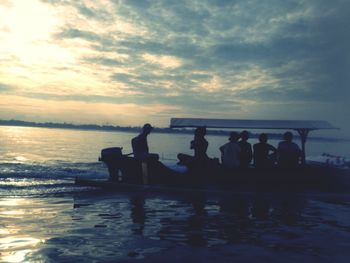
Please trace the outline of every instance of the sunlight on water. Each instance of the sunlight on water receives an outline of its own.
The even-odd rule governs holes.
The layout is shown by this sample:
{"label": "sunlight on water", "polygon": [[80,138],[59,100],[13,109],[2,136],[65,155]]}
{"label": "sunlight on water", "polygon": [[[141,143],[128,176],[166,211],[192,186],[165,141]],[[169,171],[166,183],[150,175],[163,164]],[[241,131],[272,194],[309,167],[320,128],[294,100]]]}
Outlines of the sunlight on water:
{"label": "sunlight on water", "polygon": [[[45,186],[53,185],[57,185],[58,183],[62,183],[66,181],[58,180],[43,180],[37,181],[29,179],[7,179],[5,180],[0,180],[0,186],[11,186],[22,187],[29,186],[42,186],[47,185]],[[0,200],[0,205],[2,205],[1,202]]]}
{"label": "sunlight on water", "polygon": [[[2,199],[4,200],[0,200],[0,218],[2,219],[7,218],[11,218],[20,217],[25,214],[25,210],[23,210],[22,206],[24,205],[28,205],[28,200],[24,199]],[[19,207],[21,208],[16,208]]]}
{"label": "sunlight on water", "polygon": [[36,247],[41,243],[44,243],[44,240],[36,239],[38,238],[24,237],[18,237],[14,238],[9,237],[5,238],[0,238],[0,250],[1,252],[0,256],[1,262],[25,262],[26,256],[34,252]]}
{"label": "sunlight on water", "polygon": [[[0,213],[1,225],[2,229],[0,231],[0,262],[24,262],[28,254],[33,253],[38,245],[39,244],[45,241],[42,239],[32,237],[25,234],[25,229],[21,229],[11,224],[13,221],[24,217],[31,212],[35,212],[36,209],[30,209],[34,201],[28,199],[20,198],[11,198],[6,199],[0,199]],[[5,225],[3,226],[3,222]]]}
{"label": "sunlight on water", "polygon": [[37,252],[52,236],[51,230],[45,224],[51,224],[57,226],[58,232],[62,231],[66,231],[64,225],[72,219],[69,215],[57,217],[57,212],[71,211],[72,207],[69,199],[61,201],[58,199],[25,198],[11,197],[13,198],[0,198],[0,262],[42,262],[46,261],[36,258],[33,260],[28,260],[32,254]]}
{"label": "sunlight on water", "polygon": [[[26,127],[14,127],[2,126],[0,129],[0,138],[2,138],[0,150],[0,162],[33,164],[38,163],[46,163],[52,161],[79,162],[96,162],[100,154],[101,149],[109,147],[123,147],[123,153],[127,153],[131,152],[131,140],[138,132],[117,132],[87,131],[63,129],[36,128]],[[149,143],[150,151],[158,153],[163,158],[176,160],[178,152],[193,154],[193,150],[190,150],[189,143],[194,137],[190,134],[168,134],[152,133],[149,137]],[[350,157],[349,146],[349,142],[337,141],[317,141],[309,140],[306,149],[308,156],[312,156],[319,155],[325,152],[332,154],[343,156]],[[226,136],[218,136],[208,135],[207,139],[209,143],[208,154],[211,157],[220,157],[219,147],[228,141]],[[269,140],[272,145],[277,146],[279,139]],[[248,141],[253,144],[257,142],[257,138],[252,138]],[[300,144],[299,140],[295,139],[296,143]]]}

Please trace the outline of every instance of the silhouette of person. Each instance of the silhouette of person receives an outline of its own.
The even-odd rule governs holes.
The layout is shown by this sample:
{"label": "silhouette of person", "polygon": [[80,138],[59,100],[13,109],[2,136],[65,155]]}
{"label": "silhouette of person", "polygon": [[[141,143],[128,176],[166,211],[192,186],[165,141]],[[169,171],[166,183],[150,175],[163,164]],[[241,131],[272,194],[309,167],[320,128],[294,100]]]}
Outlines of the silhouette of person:
{"label": "silhouette of person", "polygon": [[147,139],[147,137],[151,132],[153,128],[149,123],[144,124],[144,125],[140,134],[132,139],[131,141],[134,157],[138,160],[143,161],[154,160],[158,160],[159,158],[159,154],[149,153],[149,149]]}
{"label": "silhouette of person", "polygon": [[245,130],[241,132],[241,139],[238,143],[241,149],[240,158],[240,167],[243,168],[248,168],[253,156],[251,144],[246,141],[249,139],[249,135],[248,131]]}
{"label": "silhouette of person", "polygon": [[283,141],[279,142],[277,150],[278,156],[278,165],[283,168],[295,168],[298,166],[300,157],[301,157],[301,151],[298,145],[293,142],[292,143],[293,138],[293,134],[290,132],[286,132],[283,137],[284,139]]}
{"label": "silhouette of person", "polygon": [[276,154],[277,151],[276,148],[266,142],[269,140],[267,134],[263,133],[261,133],[259,137],[259,143],[257,143],[253,145],[254,153],[254,166],[259,169],[263,169],[267,168],[272,167],[273,163],[272,157]]}
{"label": "silhouette of person", "polygon": [[219,148],[221,153],[221,160],[224,167],[228,169],[236,169],[238,168],[240,163],[239,161],[239,157],[241,152],[241,148],[237,142],[239,138],[239,136],[237,132],[231,132],[229,138],[229,142],[223,145]]}
{"label": "silhouette of person", "polygon": [[204,160],[208,159],[207,153],[206,152],[208,147],[208,143],[204,136],[206,135],[206,128],[204,127],[198,127],[195,131],[194,136],[194,140],[191,141],[190,145],[190,149],[193,149],[194,151],[194,156],[196,160],[204,161]]}
{"label": "silhouette of person", "polygon": [[206,152],[208,147],[208,142],[205,138],[206,132],[206,128],[204,127],[198,127],[197,129],[196,127],[194,134],[194,138],[190,143],[190,149],[194,150],[194,156],[192,156],[185,154],[180,153],[178,154],[178,158],[181,164],[183,164],[189,167],[189,168],[193,168],[193,166],[197,166],[201,164],[206,163],[209,159]]}

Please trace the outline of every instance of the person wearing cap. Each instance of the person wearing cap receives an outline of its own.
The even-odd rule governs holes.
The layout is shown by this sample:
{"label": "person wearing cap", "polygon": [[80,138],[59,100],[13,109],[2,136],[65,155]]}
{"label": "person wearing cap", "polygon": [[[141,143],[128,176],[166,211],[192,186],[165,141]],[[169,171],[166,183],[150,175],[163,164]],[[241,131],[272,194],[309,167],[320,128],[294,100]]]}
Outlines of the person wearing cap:
{"label": "person wearing cap", "polygon": [[153,128],[149,123],[144,124],[144,125],[140,134],[132,139],[131,141],[133,153],[135,158],[141,161],[146,161],[151,159],[154,160],[158,160],[159,158],[158,154],[151,153],[150,155],[149,150],[147,139],[147,137],[151,132]]}
{"label": "person wearing cap", "polygon": [[241,149],[238,143],[237,142],[239,138],[239,136],[237,132],[231,132],[229,138],[229,142],[223,145],[219,148],[221,153],[221,157],[223,166],[227,169],[231,170],[236,169],[240,166],[239,158],[241,150]]}
{"label": "person wearing cap", "polygon": [[299,147],[296,143],[292,142],[293,138],[293,134],[290,132],[286,132],[283,136],[284,140],[280,142],[279,142],[277,150],[278,156],[278,165],[283,168],[289,169],[291,168],[295,168],[298,166],[300,158],[301,158],[301,153],[302,153]]}

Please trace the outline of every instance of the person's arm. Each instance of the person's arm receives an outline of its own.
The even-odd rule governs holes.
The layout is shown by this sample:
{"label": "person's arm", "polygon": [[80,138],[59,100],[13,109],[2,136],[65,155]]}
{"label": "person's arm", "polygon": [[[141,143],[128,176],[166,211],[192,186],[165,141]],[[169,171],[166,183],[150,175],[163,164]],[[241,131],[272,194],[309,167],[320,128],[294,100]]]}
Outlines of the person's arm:
{"label": "person's arm", "polygon": [[249,164],[252,160],[253,156],[253,154],[251,144],[249,144],[248,155]]}
{"label": "person's arm", "polygon": [[220,152],[223,154],[224,152],[225,145],[223,145],[219,147]]}
{"label": "person's arm", "polygon": [[277,149],[273,146],[269,144],[268,145],[268,151],[270,152],[271,150],[272,154],[276,154],[277,153]]}
{"label": "person's arm", "polygon": [[190,149],[194,149],[195,147],[194,143],[195,144],[194,140],[193,139],[190,143]]}

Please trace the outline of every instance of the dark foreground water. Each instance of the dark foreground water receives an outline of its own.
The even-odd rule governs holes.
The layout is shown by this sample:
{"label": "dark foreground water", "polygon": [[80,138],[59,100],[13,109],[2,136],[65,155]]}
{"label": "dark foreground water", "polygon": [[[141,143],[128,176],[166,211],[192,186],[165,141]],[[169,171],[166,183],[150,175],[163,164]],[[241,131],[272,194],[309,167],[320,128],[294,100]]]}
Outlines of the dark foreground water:
{"label": "dark foreground water", "polygon": [[223,197],[208,197],[193,194],[185,196],[157,195],[141,195],[137,193],[118,194],[106,193],[90,189],[81,193],[63,194],[2,198],[0,202],[0,249],[2,262],[113,262],[117,261],[144,262],[172,262],[201,260],[199,262],[298,262],[348,262],[350,255],[350,199],[334,196],[310,196],[235,194]]}
{"label": "dark foreground water", "polygon": [[[0,127],[1,136],[0,151],[0,262],[192,262],[348,262],[350,257],[350,196],[346,194],[339,195],[331,194],[312,195],[238,193],[222,196],[207,196],[195,193],[177,194],[143,194],[135,192],[121,193],[103,192],[97,189],[76,187],[73,183],[76,176],[88,178],[103,178],[107,176],[105,167],[96,161],[100,148],[127,143],[133,135],[125,133],[107,133],[24,128]],[[176,142],[187,142],[188,138],[179,136]]]}

